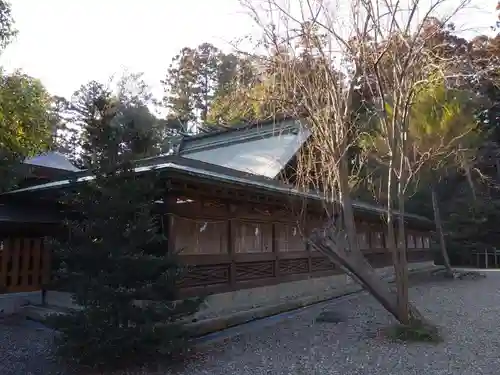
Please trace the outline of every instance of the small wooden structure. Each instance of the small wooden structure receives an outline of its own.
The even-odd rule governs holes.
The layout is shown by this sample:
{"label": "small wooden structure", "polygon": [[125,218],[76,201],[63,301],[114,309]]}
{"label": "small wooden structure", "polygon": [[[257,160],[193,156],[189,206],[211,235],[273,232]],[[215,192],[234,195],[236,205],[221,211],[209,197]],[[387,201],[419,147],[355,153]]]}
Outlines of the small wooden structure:
{"label": "small wooden structure", "polygon": [[61,218],[49,211],[42,212],[36,209],[19,206],[15,206],[3,204],[0,208],[0,293],[31,292],[41,290],[42,286],[48,283],[50,276],[50,253],[45,245],[45,236],[52,234]]}
{"label": "small wooden structure", "polygon": [[[45,237],[54,233],[62,216],[58,215],[53,204],[46,206],[42,206],[35,200],[24,201],[16,199],[12,199],[7,193],[0,202],[0,293],[12,293],[40,291],[50,280],[51,259],[49,250],[46,245]],[[21,185],[26,187],[38,185],[76,173],[80,170],[72,165],[64,156],[56,152],[51,152],[27,159],[19,166],[25,177]]]}
{"label": "small wooden structure", "polygon": [[22,238],[10,237],[0,240],[0,284],[4,292],[8,293],[21,292],[28,292],[41,290],[43,285],[48,283],[50,275],[50,252],[45,251],[43,238],[39,237],[26,237]]}

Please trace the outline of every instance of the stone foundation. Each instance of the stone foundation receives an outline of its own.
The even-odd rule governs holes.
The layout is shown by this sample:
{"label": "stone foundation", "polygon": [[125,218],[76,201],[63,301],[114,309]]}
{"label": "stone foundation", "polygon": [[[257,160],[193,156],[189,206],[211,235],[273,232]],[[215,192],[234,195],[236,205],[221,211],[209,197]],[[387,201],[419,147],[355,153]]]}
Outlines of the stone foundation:
{"label": "stone foundation", "polygon": [[[316,278],[224,293],[208,296],[200,309],[193,317],[193,330],[197,334],[207,333],[258,318],[276,314],[361,290],[361,287],[345,274]],[[0,295],[0,314],[11,314],[19,312],[27,305],[40,305],[42,300],[41,292],[31,292]],[[65,309],[78,307],[73,304],[70,294],[62,292],[48,291],[46,295],[46,304],[51,307]],[[431,270],[438,267],[432,262],[410,263],[409,268],[410,272]],[[393,278],[394,271],[393,266],[377,269],[377,273],[383,278],[389,281]]]}
{"label": "stone foundation", "polygon": [[[239,312],[262,308],[268,306],[285,305],[289,302],[297,303],[297,301],[304,300],[304,305],[359,291],[361,287],[345,274],[315,278],[285,283],[212,295],[207,297],[201,309],[195,315],[195,319],[200,320],[209,319],[234,314]],[[414,263],[409,264],[409,272],[435,268],[433,261],[428,262]],[[382,278],[392,280],[394,273],[394,268],[391,266],[377,269],[377,272]]]}

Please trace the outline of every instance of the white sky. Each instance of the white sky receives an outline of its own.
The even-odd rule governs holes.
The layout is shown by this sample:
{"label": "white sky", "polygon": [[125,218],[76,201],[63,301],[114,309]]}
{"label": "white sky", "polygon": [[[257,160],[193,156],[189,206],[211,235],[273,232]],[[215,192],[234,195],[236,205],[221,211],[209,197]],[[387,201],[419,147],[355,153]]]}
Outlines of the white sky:
{"label": "white sky", "polygon": [[172,58],[184,45],[193,47],[205,41],[224,47],[251,24],[249,17],[242,13],[238,0],[52,0],[10,0],[18,32],[17,40],[9,46],[0,59],[1,65],[9,71],[19,68],[31,75],[40,79],[51,93],[69,97],[81,84],[93,79],[106,82],[111,75],[127,70],[134,72],[144,72],[149,83],[154,84],[155,92],[162,91],[159,80],[164,78]]}
{"label": "white sky", "polygon": [[[252,21],[243,11],[237,0],[44,0],[11,0],[13,12],[19,34],[16,41],[11,44],[0,58],[0,64],[9,71],[20,68],[26,73],[40,79],[51,93],[68,97],[82,84],[93,79],[105,82],[112,74],[119,74],[126,69],[132,72],[144,72],[156,95],[162,95],[160,80],[164,77],[173,56],[184,46],[194,47],[203,42],[211,42],[217,46],[229,48],[229,42],[250,32]],[[494,24],[496,18],[494,13],[495,1],[477,0],[480,9],[471,9],[461,18],[467,26],[476,29]]]}

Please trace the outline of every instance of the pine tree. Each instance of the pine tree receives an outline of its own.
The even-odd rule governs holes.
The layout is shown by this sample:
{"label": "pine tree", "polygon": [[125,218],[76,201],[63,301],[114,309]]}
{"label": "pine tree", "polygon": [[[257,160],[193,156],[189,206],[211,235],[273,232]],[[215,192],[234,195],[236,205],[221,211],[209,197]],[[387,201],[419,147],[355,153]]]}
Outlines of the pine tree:
{"label": "pine tree", "polygon": [[193,125],[200,127],[207,122],[212,105],[217,97],[227,94],[230,89],[235,77],[239,62],[239,58],[235,55],[222,53],[218,48],[209,43],[202,43],[196,48],[183,48],[178,55],[174,57],[165,78],[162,82],[165,89],[164,105],[169,109],[171,117],[175,118],[183,124],[186,131]]}
{"label": "pine tree", "polygon": [[158,201],[166,197],[160,175],[153,171],[134,173],[134,153],[129,149],[119,149],[122,140],[117,137],[102,138],[110,134],[113,123],[113,100],[100,98],[95,104],[97,111],[102,115],[91,117],[102,131],[89,141],[91,146],[99,148],[100,152],[95,153],[91,169],[93,180],[78,184],[66,192],[62,203],[74,214],[65,222],[66,235],[56,239],[52,245],[56,266],[54,285],[73,294],[74,302],[83,308],[53,318],[53,324],[61,333],[58,343],[60,354],[79,363],[101,366],[119,366],[133,360],[141,361],[182,350],[184,342],[182,327],[182,320],[196,311],[200,303],[198,299],[177,301],[177,283],[183,272],[176,255],[168,252],[167,239],[162,231],[162,223]]}

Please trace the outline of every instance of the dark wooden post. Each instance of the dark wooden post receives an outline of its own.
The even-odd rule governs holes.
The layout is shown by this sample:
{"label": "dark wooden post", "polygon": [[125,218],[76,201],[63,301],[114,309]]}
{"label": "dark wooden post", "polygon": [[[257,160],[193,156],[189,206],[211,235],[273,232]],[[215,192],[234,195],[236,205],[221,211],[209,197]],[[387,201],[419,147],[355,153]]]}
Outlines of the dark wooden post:
{"label": "dark wooden post", "polygon": [[276,235],[276,225],[273,221],[272,226],[271,234],[272,238],[272,250],[274,257],[274,276],[275,278],[279,278],[279,252]]}
{"label": "dark wooden post", "polygon": [[10,239],[2,238],[0,241],[0,293],[6,293],[9,285],[8,286],[7,282],[8,262],[11,256],[9,242],[10,244]]}
{"label": "dark wooden post", "polygon": [[230,259],[230,275],[229,273],[230,281],[230,285],[235,288],[236,282],[236,261],[234,252],[233,239],[234,238],[233,231],[233,224],[232,219],[228,219],[230,220],[227,220],[227,231],[228,229],[227,238],[227,247]]}
{"label": "dark wooden post", "polygon": [[174,207],[176,203],[176,196],[172,192],[171,185],[170,181],[167,181],[163,200],[164,206],[164,210],[161,214],[162,226],[163,234],[166,239],[167,250],[169,253],[173,253],[176,251],[175,246],[175,232],[172,227],[173,225],[173,220],[174,220],[172,215],[174,211]]}
{"label": "dark wooden post", "polygon": [[41,288],[41,292],[42,304],[44,307],[47,303],[46,297],[47,293],[47,287],[52,280],[52,250],[50,246],[49,247],[48,242],[45,237],[40,244],[40,260],[43,262],[39,263],[44,265],[39,271],[42,277]]}
{"label": "dark wooden post", "polygon": [[233,216],[236,209],[232,204],[226,204],[226,210],[228,215],[227,226],[227,246],[230,262],[230,266],[229,281],[232,288],[235,288],[236,282],[236,264],[234,244],[234,234],[233,232],[235,228],[233,220]]}
{"label": "dark wooden post", "polygon": [[299,229],[299,231],[303,231],[304,237],[304,241],[305,249],[307,253],[308,261],[308,271],[309,275],[313,273],[312,264],[312,253],[311,248],[307,240],[308,233],[309,228],[307,225],[308,218],[307,211],[306,209],[306,213],[303,218],[298,221]]}

